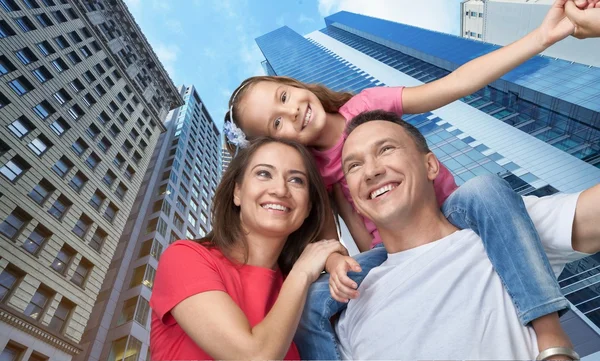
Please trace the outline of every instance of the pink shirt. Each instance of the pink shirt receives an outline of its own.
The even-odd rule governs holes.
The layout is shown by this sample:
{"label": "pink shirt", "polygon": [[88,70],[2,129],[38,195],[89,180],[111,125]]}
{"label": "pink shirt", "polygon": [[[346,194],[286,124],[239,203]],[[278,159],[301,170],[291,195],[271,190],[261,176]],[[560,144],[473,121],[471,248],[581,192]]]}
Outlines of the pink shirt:
{"label": "pink shirt", "polygon": [[[393,112],[401,116],[403,115],[402,100],[402,95],[403,87],[376,87],[365,89],[351,99],[339,109],[339,113],[343,115],[347,123],[360,113],[371,110],[383,110]],[[318,151],[313,149],[312,151],[321,174],[328,189],[337,183],[341,184],[343,193],[348,201],[354,206],[342,168],[342,148],[347,136],[345,132],[331,149],[324,151]],[[434,187],[439,206],[441,206],[451,193],[458,188],[452,175],[446,167],[440,164],[440,170],[438,176],[434,182]],[[374,223],[368,219],[363,217],[364,224],[373,237],[372,247],[382,242],[381,238]]]}

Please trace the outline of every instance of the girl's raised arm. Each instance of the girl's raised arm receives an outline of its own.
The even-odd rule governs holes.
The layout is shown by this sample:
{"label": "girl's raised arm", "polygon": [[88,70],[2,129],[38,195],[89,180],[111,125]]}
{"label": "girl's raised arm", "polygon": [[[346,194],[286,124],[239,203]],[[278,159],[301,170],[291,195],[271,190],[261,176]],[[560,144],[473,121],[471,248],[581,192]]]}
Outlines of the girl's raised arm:
{"label": "girl's raised arm", "polygon": [[438,80],[418,86],[405,88],[402,97],[404,113],[413,114],[426,112],[439,108],[474,92],[494,81],[535,55],[543,51],[550,46],[572,34],[575,27],[565,14],[565,3],[571,0],[556,0],[549,11],[541,25],[536,29],[518,41],[475,59],[463,65],[450,74]]}

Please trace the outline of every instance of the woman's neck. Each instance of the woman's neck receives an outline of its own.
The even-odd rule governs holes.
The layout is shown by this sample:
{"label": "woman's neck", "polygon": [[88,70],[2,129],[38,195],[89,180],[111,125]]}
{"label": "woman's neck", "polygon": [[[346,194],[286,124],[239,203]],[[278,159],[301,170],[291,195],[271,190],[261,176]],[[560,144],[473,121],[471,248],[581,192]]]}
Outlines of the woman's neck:
{"label": "woman's neck", "polygon": [[[271,238],[259,235],[255,235],[248,233],[250,234],[246,234],[246,242],[248,249],[247,255],[248,255],[246,264],[253,266],[273,269],[277,269],[277,262],[287,239],[275,238]],[[233,257],[240,262],[244,262],[245,253],[243,248],[241,245],[233,250]]]}
{"label": "woman's neck", "polygon": [[321,132],[319,137],[312,146],[314,148],[321,151],[327,150],[333,148],[337,143],[345,130],[346,124],[346,120],[343,115],[338,112],[334,113],[326,113],[326,119],[325,124]]}

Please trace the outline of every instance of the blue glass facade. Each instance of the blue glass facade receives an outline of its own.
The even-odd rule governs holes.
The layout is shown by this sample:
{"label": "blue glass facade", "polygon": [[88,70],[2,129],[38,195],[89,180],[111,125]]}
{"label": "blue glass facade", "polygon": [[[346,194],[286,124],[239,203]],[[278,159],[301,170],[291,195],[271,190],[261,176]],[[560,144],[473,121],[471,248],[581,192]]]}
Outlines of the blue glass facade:
{"label": "blue glass facade", "polygon": [[[463,104],[524,132],[556,148],[562,155],[569,154],[575,164],[578,159],[600,169],[600,90],[600,69],[549,58],[537,56],[490,85],[462,99]],[[345,12],[341,12],[326,18],[326,26],[320,33],[412,78],[422,82],[429,82],[441,78],[465,63],[498,47],[493,45],[396,23]],[[488,146],[485,142],[435,113],[407,115],[403,118],[418,127],[425,136],[433,152],[452,171],[459,185],[478,174],[495,173],[507,180],[518,193],[542,196],[566,190],[571,191],[578,190],[543,180],[519,162]],[[308,83],[319,83],[339,91],[344,90],[356,93],[365,88],[385,85],[389,80],[382,75],[378,80],[353,64],[353,57],[343,57],[311,36],[303,37],[287,27],[283,27],[256,39],[266,59],[262,64],[267,74],[289,76]],[[578,315],[584,314],[594,323],[590,327],[600,335],[600,256],[596,255],[568,265],[559,280],[566,296],[578,309]],[[587,338],[580,350],[587,354],[598,351],[600,346],[588,346],[600,340],[597,334],[594,340]],[[563,322],[568,331],[580,335],[580,329],[571,330],[577,317],[566,318]],[[588,172],[594,184],[600,182],[600,173]],[[552,165],[546,167],[546,171],[553,172]],[[533,148],[535,142],[525,139]]]}

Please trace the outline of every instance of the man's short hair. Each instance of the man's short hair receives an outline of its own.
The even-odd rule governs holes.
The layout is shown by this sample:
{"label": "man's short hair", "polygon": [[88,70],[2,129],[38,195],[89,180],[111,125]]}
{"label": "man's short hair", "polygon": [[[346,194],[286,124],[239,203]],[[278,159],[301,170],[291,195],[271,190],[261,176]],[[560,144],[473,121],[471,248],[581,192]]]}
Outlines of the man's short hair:
{"label": "man's short hair", "polygon": [[350,121],[346,128],[346,134],[348,135],[358,127],[363,124],[372,121],[389,121],[402,127],[414,141],[419,151],[426,154],[431,152],[423,135],[418,129],[409,123],[401,119],[396,113],[379,110],[375,110],[371,111],[367,111],[359,114]]}

